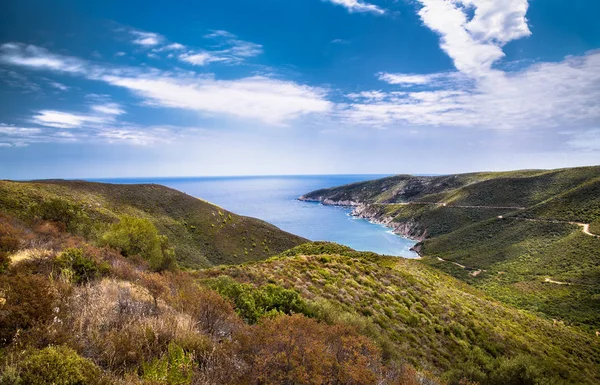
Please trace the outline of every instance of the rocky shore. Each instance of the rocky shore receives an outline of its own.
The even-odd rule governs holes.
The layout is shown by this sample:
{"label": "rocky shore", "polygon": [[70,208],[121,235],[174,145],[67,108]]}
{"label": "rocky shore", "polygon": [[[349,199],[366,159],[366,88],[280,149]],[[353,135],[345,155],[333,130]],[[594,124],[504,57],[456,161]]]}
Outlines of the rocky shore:
{"label": "rocky shore", "polygon": [[393,218],[382,213],[378,209],[372,205],[362,203],[349,200],[341,201],[336,201],[325,197],[309,198],[302,196],[298,200],[310,202],[317,202],[324,205],[337,206],[352,208],[351,215],[355,217],[365,219],[373,223],[385,226],[391,229],[396,234],[414,240],[418,242],[412,250],[419,254],[420,248],[420,242],[424,240],[427,235],[427,231],[420,228],[417,222],[413,220],[402,222],[394,222]]}

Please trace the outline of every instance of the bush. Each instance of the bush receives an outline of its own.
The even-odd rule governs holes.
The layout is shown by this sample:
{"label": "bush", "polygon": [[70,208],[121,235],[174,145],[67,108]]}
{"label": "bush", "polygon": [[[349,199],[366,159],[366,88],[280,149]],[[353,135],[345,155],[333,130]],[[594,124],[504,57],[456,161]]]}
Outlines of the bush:
{"label": "bush", "polygon": [[30,352],[26,357],[21,364],[21,369],[20,378],[23,385],[35,384],[40,385],[78,385],[95,384],[101,373],[99,369],[90,361],[80,356],[73,350],[64,346],[52,346],[44,349]]}
{"label": "bush", "polygon": [[39,276],[18,274],[13,276],[0,276],[0,303],[2,303],[0,314],[0,346],[10,343],[20,329],[25,331],[33,327],[44,323],[52,319],[55,295],[51,289],[48,280]]}
{"label": "bush", "polygon": [[84,284],[103,276],[107,275],[110,269],[109,265],[106,263],[99,263],[85,256],[84,255],[83,250],[76,248],[71,248],[66,250],[58,257],[56,261],[60,268],[63,269],[63,273],[68,272],[72,277],[73,282],[80,284]]}
{"label": "bush", "polygon": [[66,230],[72,233],[87,234],[91,228],[91,222],[88,216],[82,208],[82,207],[67,200],[59,198],[54,198],[36,205],[30,209],[33,216],[38,217],[44,220],[56,222],[63,224]]}
{"label": "bush", "polygon": [[168,346],[168,352],[158,359],[156,359],[149,363],[142,364],[142,378],[146,380],[155,381],[161,384],[176,385],[185,385],[190,384],[193,376],[193,357],[176,344],[172,343]]}
{"label": "bush", "polygon": [[231,299],[235,303],[236,310],[241,317],[249,323],[253,324],[263,317],[284,314],[290,315],[296,313],[304,314],[310,316],[311,313],[306,303],[295,290],[286,289],[276,285],[270,284],[257,288],[251,285],[238,283],[230,277],[225,276],[221,276],[209,282],[209,285],[219,293]]}
{"label": "bush", "polygon": [[248,330],[246,338],[242,338],[241,353],[249,364],[248,379],[250,383],[287,384],[376,384],[381,367],[380,352],[367,338],[359,335],[352,329],[340,325],[330,326],[305,317],[301,315],[281,316],[266,320]]}
{"label": "bush", "polygon": [[148,261],[152,269],[156,271],[175,270],[177,267],[174,250],[168,246],[168,240],[166,236],[161,236],[155,226],[150,221],[146,219],[127,216],[122,216],[118,222],[111,225],[108,230],[101,238],[101,244],[110,246],[119,250],[125,256],[131,256],[138,255]]}

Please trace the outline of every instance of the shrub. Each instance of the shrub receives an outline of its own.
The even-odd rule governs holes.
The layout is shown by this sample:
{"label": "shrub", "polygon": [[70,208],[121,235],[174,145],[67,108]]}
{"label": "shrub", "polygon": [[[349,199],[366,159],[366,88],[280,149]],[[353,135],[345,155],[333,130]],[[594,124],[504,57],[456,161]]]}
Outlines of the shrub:
{"label": "shrub", "polygon": [[209,282],[209,285],[219,293],[231,299],[234,303],[238,314],[250,324],[254,324],[261,318],[267,316],[273,316],[281,314],[286,314],[290,315],[296,313],[311,315],[309,308],[296,290],[286,289],[276,285],[270,284],[257,288],[251,285],[239,283],[227,276],[221,276]]}
{"label": "shrub", "polygon": [[10,343],[19,330],[27,330],[37,325],[42,324],[52,319],[55,295],[51,289],[48,280],[39,276],[19,274],[12,276],[0,276],[0,300],[2,303],[0,314],[0,346]]}
{"label": "shrub", "polygon": [[351,329],[341,326],[328,326],[300,315],[293,315],[266,319],[248,330],[246,338],[242,338],[241,353],[249,364],[248,379],[252,383],[273,383],[314,384],[328,383],[335,384],[376,384],[381,367],[379,350],[365,337],[359,335]]}
{"label": "shrub", "polygon": [[91,222],[88,216],[82,208],[82,207],[67,200],[59,198],[54,198],[35,205],[30,210],[34,217],[38,217],[44,220],[56,222],[63,224],[66,230],[72,233],[87,234],[90,230],[91,226]]}
{"label": "shrub", "polygon": [[138,255],[148,261],[152,269],[156,271],[173,270],[177,267],[174,250],[168,246],[168,240],[166,236],[161,236],[155,226],[150,221],[146,219],[127,216],[122,216],[118,222],[111,225],[101,238],[101,244],[110,246],[119,250],[125,257]]}
{"label": "shrub", "polygon": [[80,356],[73,350],[64,346],[51,346],[44,349],[29,352],[21,364],[21,369],[20,378],[23,385],[33,384],[40,385],[76,385],[95,384],[100,374],[100,370],[90,361]]}
{"label": "shrub", "polygon": [[66,250],[58,257],[56,261],[60,268],[63,269],[63,272],[68,271],[72,276],[73,281],[78,284],[84,284],[108,274],[110,268],[107,263],[99,263],[85,256],[84,255],[83,250],[76,248],[71,248]]}
{"label": "shrub", "polygon": [[237,330],[242,322],[238,317],[231,303],[216,292],[212,290],[202,288],[192,283],[191,283],[179,289],[175,300],[177,309],[192,316],[196,327],[211,336],[217,338],[225,338],[230,336],[233,331]]}
{"label": "shrub", "polygon": [[193,357],[176,344],[169,344],[167,353],[160,358],[156,359],[149,363],[142,364],[142,379],[153,381],[157,381],[161,384],[176,385],[185,385],[190,384],[193,376]]}

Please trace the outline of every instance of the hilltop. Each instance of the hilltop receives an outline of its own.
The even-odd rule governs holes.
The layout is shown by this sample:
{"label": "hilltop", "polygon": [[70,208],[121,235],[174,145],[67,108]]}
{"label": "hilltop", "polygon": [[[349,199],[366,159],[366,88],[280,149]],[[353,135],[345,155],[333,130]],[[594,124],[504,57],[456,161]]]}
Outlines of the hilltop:
{"label": "hilltop", "polygon": [[416,247],[423,257],[422,262],[436,267],[483,290],[501,301],[556,319],[591,329],[600,328],[600,238],[595,235],[600,233],[600,166],[551,170],[530,170],[494,173],[476,173],[429,177],[402,175],[311,192],[299,199],[354,206],[355,215],[391,226],[398,233],[421,241]]}
{"label": "hilltop", "polygon": [[283,231],[264,221],[238,215],[202,200],[164,186],[153,184],[123,185],[80,181],[45,180],[29,182],[0,181],[0,211],[23,220],[38,216],[51,220],[61,219],[73,222],[69,224],[73,231],[88,238],[95,236],[109,225],[118,222],[120,217],[125,216],[147,219],[157,228],[158,232],[167,237],[181,266],[195,268],[231,263],[238,263],[266,258],[274,253],[279,253],[306,241],[302,238]]}

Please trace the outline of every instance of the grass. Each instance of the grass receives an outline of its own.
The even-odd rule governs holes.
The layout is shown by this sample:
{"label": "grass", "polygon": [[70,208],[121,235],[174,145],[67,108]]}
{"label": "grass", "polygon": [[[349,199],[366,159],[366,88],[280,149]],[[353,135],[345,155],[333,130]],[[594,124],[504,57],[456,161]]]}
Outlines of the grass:
{"label": "grass", "polygon": [[[89,220],[84,225],[86,235],[103,230],[103,226],[116,222],[121,216],[131,216],[150,220],[162,235],[166,235],[175,249],[178,262],[185,267],[198,268],[221,264],[234,263],[263,259],[302,243],[304,239],[281,230],[261,220],[237,215],[212,204],[166,187],[157,185],[121,185],[74,181],[54,181],[18,182],[0,181],[0,207],[2,211],[23,219],[30,219],[37,206],[54,199],[63,200],[78,208]],[[252,247],[257,242],[266,242],[264,247]]]}

